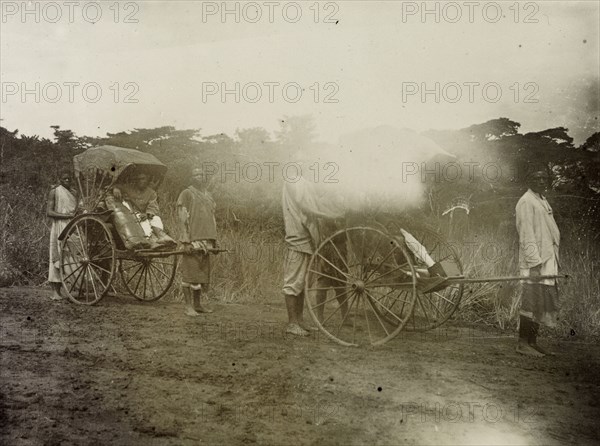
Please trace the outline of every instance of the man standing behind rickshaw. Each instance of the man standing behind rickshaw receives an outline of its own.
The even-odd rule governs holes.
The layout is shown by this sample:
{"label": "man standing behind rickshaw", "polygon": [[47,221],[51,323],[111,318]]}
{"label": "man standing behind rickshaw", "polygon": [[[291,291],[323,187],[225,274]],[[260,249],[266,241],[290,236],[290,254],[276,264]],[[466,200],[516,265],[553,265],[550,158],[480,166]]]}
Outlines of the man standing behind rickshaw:
{"label": "man standing behind rickshaw", "polygon": [[52,287],[53,291],[52,300],[62,300],[60,292],[61,288],[60,266],[60,257],[58,237],[67,225],[69,220],[74,216],[77,204],[75,193],[71,188],[71,175],[68,171],[64,171],[60,176],[60,184],[50,190],[47,203],[47,215],[51,220],[51,224],[49,250],[49,273],[48,280]]}
{"label": "man standing behind rickshaw", "polygon": [[181,262],[182,286],[186,307],[185,314],[189,316],[197,316],[201,313],[213,313],[201,304],[202,291],[207,291],[210,283],[210,260],[208,250],[216,247],[217,233],[216,229],[215,212],[216,205],[211,195],[208,191],[208,180],[201,169],[193,169],[191,179],[191,185],[180,193],[177,203],[177,208],[180,227],[181,241],[184,247],[184,253]]}

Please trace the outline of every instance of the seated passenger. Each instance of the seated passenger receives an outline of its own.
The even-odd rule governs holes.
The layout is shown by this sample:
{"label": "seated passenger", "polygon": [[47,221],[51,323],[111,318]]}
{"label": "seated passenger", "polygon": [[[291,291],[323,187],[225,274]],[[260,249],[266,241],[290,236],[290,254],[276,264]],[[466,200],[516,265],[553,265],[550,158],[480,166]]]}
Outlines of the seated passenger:
{"label": "seated passenger", "polygon": [[157,201],[157,194],[150,186],[150,179],[148,175],[144,173],[139,173],[132,178],[131,183],[119,183],[113,189],[112,195],[116,201],[121,201],[136,217],[138,222],[142,228],[146,237],[150,239],[151,248],[155,248],[161,246],[175,246],[176,242],[164,231],[164,227],[161,219],[159,215],[159,209]]}

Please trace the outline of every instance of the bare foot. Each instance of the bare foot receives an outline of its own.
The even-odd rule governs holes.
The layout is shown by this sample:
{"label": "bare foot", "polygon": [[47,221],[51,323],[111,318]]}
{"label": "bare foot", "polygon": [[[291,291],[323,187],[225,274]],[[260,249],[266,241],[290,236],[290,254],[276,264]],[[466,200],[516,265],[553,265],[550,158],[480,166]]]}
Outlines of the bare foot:
{"label": "bare foot", "polygon": [[306,322],[302,321],[299,322],[300,327],[306,331],[310,332],[311,331],[318,331],[319,329],[315,326],[311,324],[307,324]]}
{"label": "bare foot", "polygon": [[516,349],[517,352],[524,355],[535,357],[544,357],[545,355],[527,344],[523,344],[519,343]]}
{"label": "bare foot", "polygon": [[194,308],[186,307],[185,311],[185,315],[193,317],[197,316],[201,315],[193,309]]}
{"label": "bare foot", "polygon": [[537,344],[530,344],[531,347],[544,355],[552,356],[556,356],[556,353],[555,353],[544,348],[540,346],[536,343]]}
{"label": "bare foot", "polygon": [[59,301],[63,300],[63,298],[59,293],[53,292],[53,293],[50,297],[51,300],[55,301]]}
{"label": "bare foot", "polygon": [[300,336],[304,337],[309,335],[309,332],[305,330],[297,324],[288,324],[288,325],[285,332],[296,336]]}
{"label": "bare foot", "polygon": [[198,306],[198,307],[194,309],[199,313],[213,313],[213,310],[206,308],[207,307]]}

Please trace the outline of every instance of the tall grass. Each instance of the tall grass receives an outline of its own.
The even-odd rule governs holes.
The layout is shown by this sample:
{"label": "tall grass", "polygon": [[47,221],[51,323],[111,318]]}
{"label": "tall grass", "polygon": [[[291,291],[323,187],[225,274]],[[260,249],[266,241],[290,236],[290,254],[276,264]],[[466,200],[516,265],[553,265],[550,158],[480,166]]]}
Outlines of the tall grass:
{"label": "tall grass", "polygon": [[[285,249],[281,224],[267,212],[259,225],[253,212],[234,213],[215,196],[218,208],[217,215],[218,236],[219,247],[230,251],[211,256],[211,275],[210,296],[225,302],[248,303],[257,302],[266,303],[281,300],[282,272],[283,253]],[[169,233],[176,239],[180,236],[177,220],[175,201],[162,196],[163,221]],[[177,301],[183,299],[180,287],[181,277],[178,271],[172,291],[166,298]]]}
{"label": "tall grass", "polygon": [[[512,234],[504,234],[500,238],[496,232],[480,228],[479,233],[470,233],[466,240],[451,243],[457,245],[465,276],[469,278],[485,278],[502,277],[518,275],[517,264],[518,249],[516,237]],[[494,283],[489,281],[480,283],[466,285],[458,317],[473,323],[483,323],[497,326],[503,329],[512,327],[518,310],[520,292],[518,284],[513,282]]]}
{"label": "tall grass", "polygon": [[[564,228],[560,250],[560,274],[568,274],[571,278],[558,280],[560,308],[558,327],[552,330],[556,336],[571,336],[575,334],[583,334],[589,336],[600,336],[600,279],[599,272],[600,246],[596,243],[590,243],[590,239],[573,237],[572,232]],[[515,231],[495,231],[480,228],[477,233],[471,234],[468,241],[455,244],[463,248],[461,257],[466,277],[501,277],[519,275],[518,264],[518,239]],[[466,286],[457,318],[474,323],[482,323],[497,326],[503,329],[516,327],[521,296],[522,284],[515,282],[474,284]]]}
{"label": "tall grass", "polygon": [[8,286],[21,284],[32,285],[43,283],[47,279],[48,265],[48,250],[49,224],[45,216],[45,201],[30,188],[15,188],[1,187],[0,192],[0,218],[2,225],[0,232],[0,286]]}
{"label": "tall grass", "polygon": [[282,272],[283,255],[285,247],[282,236],[274,231],[264,232],[253,231],[250,227],[237,230],[228,230],[221,233],[221,245],[225,248],[231,248],[233,252],[219,255],[214,261],[215,271],[213,278],[214,288],[218,291],[218,295],[223,301],[238,302],[255,302],[266,303],[281,302]]}
{"label": "tall grass", "polygon": [[574,236],[572,232],[563,231],[565,241],[563,251],[561,255],[561,267],[562,271],[571,275],[570,279],[563,282],[559,289],[562,307],[561,314],[561,329],[558,334],[568,333],[572,335],[576,333],[587,335],[600,336],[600,247],[597,242],[591,243],[589,238],[581,238]]}
{"label": "tall grass", "polygon": [[[281,302],[282,268],[285,247],[280,212],[272,202],[260,209],[250,205],[244,210],[243,203],[226,203],[215,193],[218,209],[217,220],[220,246],[233,251],[212,257],[212,280],[210,296],[223,302],[275,304]],[[45,195],[28,188],[3,189],[0,198],[0,218],[2,222],[0,233],[0,286],[24,285],[43,285],[47,280],[49,223],[45,215]],[[583,232],[576,222],[558,222],[562,232],[561,257],[561,273],[570,274],[571,278],[560,282],[560,326],[553,332],[557,336],[574,333],[586,336],[600,336],[600,245],[594,231]],[[500,277],[518,274],[517,234],[511,224],[500,229],[471,225],[471,232],[464,242],[452,242],[458,251],[467,277]],[[516,326],[520,301],[520,285],[516,283],[483,283],[466,286],[462,304],[455,317],[465,321],[510,329]],[[161,194],[161,206],[165,227],[174,237],[178,237],[174,199]],[[181,300],[180,279],[179,273],[166,300]]]}

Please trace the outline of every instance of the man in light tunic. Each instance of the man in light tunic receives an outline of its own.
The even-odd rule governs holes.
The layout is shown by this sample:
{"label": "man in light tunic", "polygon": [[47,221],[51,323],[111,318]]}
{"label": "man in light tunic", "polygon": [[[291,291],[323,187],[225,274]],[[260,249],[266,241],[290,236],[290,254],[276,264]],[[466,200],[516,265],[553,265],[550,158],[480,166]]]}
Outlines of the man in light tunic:
{"label": "man in light tunic", "polygon": [[71,176],[69,172],[65,171],[60,176],[60,184],[50,190],[47,202],[47,215],[51,221],[49,248],[49,269],[48,280],[53,289],[52,300],[61,300],[60,253],[60,244],[58,237],[65,228],[70,220],[74,215],[77,204],[77,200],[74,191],[71,190]]}
{"label": "man in light tunic", "polygon": [[[519,236],[519,265],[521,276],[533,277],[543,275],[558,275],[560,233],[553,216],[552,208],[542,194],[545,190],[549,178],[545,171],[539,170],[530,175],[527,180],[528,189],[518,202],[516,206],[516,224]],[[517,351],[522,354],[539,357],[550,353],[537,344],[537,337],[540,324],[550,327],[556,326],[558,305],[558,296],[555,279],[531,280],[523,284],[520,314],[520,324]]]}
{"label": "man in light tunic", "polygon": [[185,314],[192,317],[197,316],[201,313],[212,313],[212,311],[201,304],[201,293],[207,291],[210,283],[210,259],[208,250],[217,247],[217,233],[215,215],[216,204],[208,190],[209,183],[206,175],[201,168],[192,170],[191,185],[180,193],[177,202],[177,209],[181,235],[180,240],[183,245],[185,253],[182,257],[180,268],[182,276],[182,288],[185,300]]}
{"label": "man in light tunic", "polygon": [[297,182],[286,181],[283,188],[282,203],[285,231],[285,240],[287,247],[283,266],[284,280],[283,293],[288,314],[288,325],[285,329],[287,333],[298,336],[307,336],[309,333],[303,319],[304,299],[304,283],[310,258],[316,248],[316,244],[320,239],[318,228],[318,218],[331,219],[339,218],[344,215],[344,211],[339,204],[318,196],[315,185],[300,176]]}

